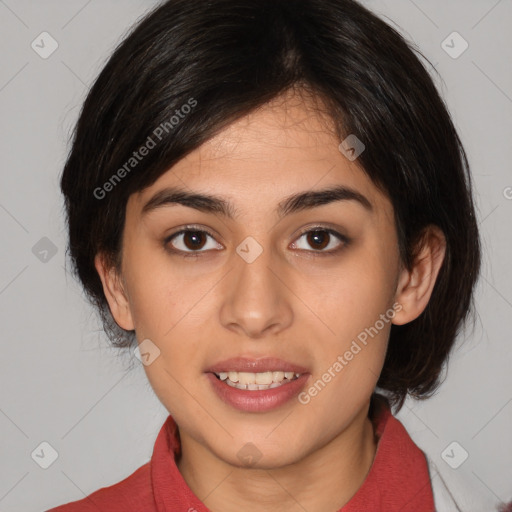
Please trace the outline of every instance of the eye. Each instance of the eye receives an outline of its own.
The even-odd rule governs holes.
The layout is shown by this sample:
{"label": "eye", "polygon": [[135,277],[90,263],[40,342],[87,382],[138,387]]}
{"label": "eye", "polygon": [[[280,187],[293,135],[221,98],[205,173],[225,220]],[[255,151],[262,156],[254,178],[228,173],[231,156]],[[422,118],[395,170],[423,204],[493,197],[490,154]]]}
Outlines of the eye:
{"label": "eye", "polygon": [[[207,250],[218,250],[224,248],[220,244],[216,242],[212,234],[204,230],[187,228],[181,230],[166,238],[165,243],[166,246],[170,245],[173,252],[199,253],[204,252]],[[212,239],[213,242],[209,242],[208,238]]]}
{"label": "eye", "polygon": [[[194,227],[187,227],[165,238],[164,246],[174,253],[189,253],[185,256],[196,256],[209,250],[220,250],[224,247],[215,240],[214,235],[203,229],[199,229]],[[296,241],[291,244],[291,248],[313,252],[329,254],[336,253],[349,243],[349,239],[340,233],[332,229],[323,227],[318,227],[304,232],[299,237]],[[300,242],[303,238],[308,247]]]}
{"label": "eye", "polygon": [[[331,253],[336,253],[349,243],[349,239],[348,238],[332,229],[319,227],[317,228],[311,229],[301,234],[298,240],[304,239],[307,244],[315,250],[312,252]],[[293,242],[291,247],[311,251],[307,246],[301,246],[297,242]]]}

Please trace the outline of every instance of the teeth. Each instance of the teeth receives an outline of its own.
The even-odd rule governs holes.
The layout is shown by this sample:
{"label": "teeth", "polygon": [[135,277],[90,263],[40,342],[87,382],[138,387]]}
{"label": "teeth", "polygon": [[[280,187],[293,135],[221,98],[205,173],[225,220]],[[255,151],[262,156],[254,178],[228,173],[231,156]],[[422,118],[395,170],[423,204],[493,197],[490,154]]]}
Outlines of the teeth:
{"label": "teeth", "polygon": [[281,371],[276,371],[272,373],[272,381],[275,382],[279,382],[283,380],[285,375],[285,373]]}
{"label": "teeth", "polygon": [[238,372],[238,381],[240,384],[244,384],[248,385],[251,384],[255,384],[255,374],[253,373],[242,372]]}
{"label": "teeth", "polygon": [[224,381],[230,386],[245,390],[263,390],[275,388],[300,376],[301,374],[292,372],[274,371],[261,372],[257,373],[245,372],[231,372],[221,372],[217,374],[220,380]]}
{"label": "teeth", "polygon": [[268,372],[254,374],[255,376],[255,380],[256,384],[263,385],[270,385],[273,381],[273,372],[268,371]]}

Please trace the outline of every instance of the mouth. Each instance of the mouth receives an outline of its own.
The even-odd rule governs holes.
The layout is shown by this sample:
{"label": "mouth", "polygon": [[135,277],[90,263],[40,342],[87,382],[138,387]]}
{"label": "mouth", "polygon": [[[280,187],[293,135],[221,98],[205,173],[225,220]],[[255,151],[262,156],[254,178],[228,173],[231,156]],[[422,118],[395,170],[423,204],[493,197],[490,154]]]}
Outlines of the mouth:
{"label": "mouth", "polygon": [[234,388],[245,390],[253,391],[273,389],[287,384],[299,378],[302,374],[297,372],[277,370],[255,373],[234,371],[213,373],[219,380]]}
{"label": "mouth", "polygon": [[204,370],[212,389],[221,400],[240,411],[259,413],[273,410],[290,402],[302,391],[310,376],[309,369],[281,359],[269,357],[257,359],[242,357],[236,357],[215,364]]}

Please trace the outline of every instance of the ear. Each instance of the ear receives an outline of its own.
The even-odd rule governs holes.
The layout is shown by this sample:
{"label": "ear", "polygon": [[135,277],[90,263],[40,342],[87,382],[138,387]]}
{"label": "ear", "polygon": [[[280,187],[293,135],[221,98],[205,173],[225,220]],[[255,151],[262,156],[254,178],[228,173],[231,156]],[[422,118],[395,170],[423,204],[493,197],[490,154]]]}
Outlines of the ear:
{"label": "ear", "polygon": [[116,269],[108,261],[104,254],[98,253],[95,258],[95,267],[100,277],[103,287],[104,293],[113,317],[117,324],[122,328],[126,330],[134,330],[134,324],[127,294],[123,285],[121,277]]}
{"label": "ear", "polygon": [[400,325],[408,323],[419,317],[426,307],[430,299],[434,286],[445,256],[446,246],[446,239],[441,229],[431,224],[426,229],[420,241],[416,257],[411,270],[403,268],[399,277],[394,301],[403,307],[395,313],[392,324]]}

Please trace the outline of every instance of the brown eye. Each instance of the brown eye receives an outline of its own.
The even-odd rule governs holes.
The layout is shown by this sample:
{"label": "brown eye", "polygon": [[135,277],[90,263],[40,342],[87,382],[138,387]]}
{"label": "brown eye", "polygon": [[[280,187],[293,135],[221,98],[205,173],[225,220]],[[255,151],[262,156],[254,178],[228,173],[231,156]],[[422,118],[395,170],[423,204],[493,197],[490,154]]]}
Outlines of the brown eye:
{"label": "brown eye", "polygon": [[165,240],[165,245],[170,247],[171,252],[194,253],[203,253],[210,249],[222,249],[221,245],[217,243],[211,234],[203,230],[191,229],[184,229],[172,235]]}
{"label": "brown eye", "polygon": [[316,231],[311,231],[306,233],[307,237],[307,241],[310,245],[312,247],[319,250],[324,249],[328,244],[330,240],[331,236],[327,231],[323,230]]}
{"label": "brown eye", "polygon": [[205,245],[206,241],[206,237],[204,232],[198,231],[189,231],[183,234],[183,242],[186,247],[191,250],[201,249]]}
{"label": "brown eye", "polygon": [[[349,239],[343,235],[331,229],[325,228],[319,228],[315,229],[311,229],[305,232],[292,244],[293,248],[296,248],[310,252],[322,254],[336,253],[349,243]],[[305,240],[305,245],[301,240]]]}

